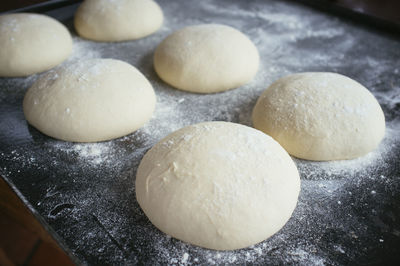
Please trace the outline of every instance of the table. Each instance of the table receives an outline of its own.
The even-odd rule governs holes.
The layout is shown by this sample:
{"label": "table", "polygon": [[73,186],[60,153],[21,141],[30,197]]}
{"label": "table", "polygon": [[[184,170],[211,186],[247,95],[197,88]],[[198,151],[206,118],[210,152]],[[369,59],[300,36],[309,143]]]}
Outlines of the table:
{"label": "table", "polygon": [[[399,120],[400,108],[400,37],[332,16],[290,1],[236,1],[220,0],[192,1],[179,0],[175,1],[159,1],[165,16],[164,26],[156,33],[141,40],[109,44],[92,42],[77,37],[71,23],[76,4],[47,12],[69,27],[74,37],[74,50],[67,63],[76,60],[99,57],[124,60],[138,68],[153,84],[157,97],[156,112],[151,121],[135,133],[112,141],[90,144],[77,144],[59,141],[45,136],[27,124],[22,113],[22,101],[25,90],[37,79],[38,74],[25,78],[0,79],[0,174],[70,256],[84,264],[221,264],[225,263],[240,264],[248,263],[271,264],[382,264],[400,260],[398,249],[400,245],[400,124]],[[302,185],[298,205],[292,217],[282,230],[269,239],[252,247],[236,251],[219,252],[195,247],[167,236],[155,228],[144,215],[135,199],[134,183],[137,166],[144,153],[162,137],[181,127],[202,121],[219,120],[251,125],[250,114],[257,98],[271,82],[284,75],[307,71],[330,71],[344,74],[359,81],[372,91],[384,110],[387,122],[387,133],[383,142],[377,150],[357,160],[319,163],[295,159],[301,175]],[[252,82],[238,89],[216,94],[198,95],[172,89],[158,78],[152,67],[152,54],[158,43],[170,33],[184,26],[212,22],[233,26],[248,35],[259,49],[261,57],[260,71]]]}

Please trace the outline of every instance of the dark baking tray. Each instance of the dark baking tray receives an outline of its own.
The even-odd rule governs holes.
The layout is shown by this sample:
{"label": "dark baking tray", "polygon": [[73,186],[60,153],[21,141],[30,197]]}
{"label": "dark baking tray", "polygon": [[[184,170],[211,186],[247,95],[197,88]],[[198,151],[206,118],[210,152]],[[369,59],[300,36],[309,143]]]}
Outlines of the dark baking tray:
{"label": "dark baking tray", "polygon": [[[156,111],[151,121],[143,128],[123,138],[95,144],[77,144],[59,141],[45,136],[27,124],[22,113],[22,99],[27,88],[37,79],[38,75],[22,78],[0,78],[0,174],[71,256],[84,264],[297,264],[305,265],[386,264],[400,262],[400,132],[400,41],[398,37],[318,11],[291,1],[235,1],[222,0],[191,1],[179,0],[174,1],[159,1],[165,15],[164,25],[157,33],[140,40],[117,43],[97,43],[78,38],[72,26],[72,17],[77,5],[66,6],[45,12],[68,26],[74,36],[74,51],[69,61],[93,57],[115,58],[129,62],[143,72],[153,85],[157,95]],[[134,184],[136,169],[144,153],[162,137],[181,127],[198,122],[214,120],[232,121],[251,126],[250,114],[257,98],[268,85],[280,76],[303,71],[330,71],[344,74],[361,82],[376,96],[386,115],[387,133],[383,142],[377,150],[357,160],[321,163],[295,160],[301,174],[302,186],[298,205],[292,217],[282,230],[266,241],[246,249],[224,252],[208,250],[183,243],[160,232],[148,221],[136,202]],[[237,28],[249,36],[259,49],[261,57],[260,71],[252,82],[240,88],[222,93],[203,95],[187,93],[172,89],[158,78],[152,67],[152,53],[159,42],[173,31],[187,25],[212,22],[226,24]]]}

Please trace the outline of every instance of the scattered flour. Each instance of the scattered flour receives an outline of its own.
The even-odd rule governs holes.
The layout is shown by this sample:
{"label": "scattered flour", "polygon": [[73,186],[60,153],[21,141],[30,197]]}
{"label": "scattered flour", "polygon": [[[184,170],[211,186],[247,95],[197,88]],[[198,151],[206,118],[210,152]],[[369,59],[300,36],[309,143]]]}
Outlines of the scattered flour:
{"label": "scattered flour", "polygon": [[110,152],[112,149],[113,142],[96,143],[92,143],[74,144],[70,145],[69,143],[65,143],[61,142],[54,145],[53,148],[66,153],[73,156],[74,155],[78,156],[81,161],[96,165],[99,164],[104,163],[108,160],[110,160]]}
{"label": "scattered flour", "polygon": [[[84,262],[91,259],[92,264],[121,264],[126,263],[190,265],[195,264],[219,265],[224,264],[274,264],[327,265],[350,264],[355,259],[379,248],[379,244],[388,242],[382,232],[388,230],[378,218],[385,215],[385,204],[390,204],[391,194],[397,191],[399,175],[390,171],[399,150],[400,112],[400,70],[390,55],[398,50],[398,43],[346,24],[339,20],[284,1],[254,2],[239,1],[235,2],[206,0],[198,3],[190,19],[178,10],[192,10],[194,5],[191,1],[169,1],[162,5],[167,21],[158,33],[137,41],[108,44],[87,41],[75,36],[73,53],[64,64],[87,58],[97,57],[122,59],[135,66],[153,83],[157,97],[156,109],[151,121],[131,135],[111,141],[96,143],[68,143],[47,138],[33,129],[27,130],[20,107],[12,111],[18,115],[18,123],[0,119],[0,125],[7,133],[5,139],[9,139],[10,132],[24,131],[24,142],[8,143],[7,149],[0,152],[2,175],[16,183],[25,196],[32,187],[38,190],[37,194],[28,200],[67,244],[76,256]],[[195,247],[172,238],[155,229],[146,218],[135,200],[134,181],[137,167],[144,153],[163,137],[180,128],[192,124],[212,120],[231,121],[251,126],[251,111],[259,95],[272,82],[282,76],[299,71],[332,71],[347,75],[361,82],[375,94],[386,114],[387,130],[385,138],[377,150],[359,159],[333,162],[311,162],[294,158],[301,174],[302,186],[298,205],[292,217],[284,228],[269,239],[249,248],[235,251],[215,251]],[[171,32],[183,26],[210,22],[227,24],[237,28],[249,36],[259,49],[261,57],[260,69],[254,80],[241,88],[216,94],[193,94],[171,89],[158,78],[152,67],[152,53],[157,44]],[[20,104],[25,91],[39,76],[33,75],[27,78],[1,79],[0,102]],[[400,235],[400,228],[393,226],[393,235]],[[46,179],[38,179],[45,173],[49,174]],[[380,48],[385,45],[387,49],[384,54]],[[363,56],[365,51],[369,51],[369,57]]]}

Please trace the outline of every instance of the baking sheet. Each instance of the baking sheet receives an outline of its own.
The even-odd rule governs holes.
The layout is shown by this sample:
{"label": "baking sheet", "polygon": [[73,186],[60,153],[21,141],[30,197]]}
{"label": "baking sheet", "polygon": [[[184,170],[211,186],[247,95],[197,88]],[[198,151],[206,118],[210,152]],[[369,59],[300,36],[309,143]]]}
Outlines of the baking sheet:
{"label": "baking sheet", "polygon": [[[193,1],[178,0],[174,1],[157,1],[163,9],[165,17],[164,25],[157,33],[140,40],[117,43],[98,43],[78,38],[72,26],[72,18],[76,5],[49,12],[69,27],[74,37],[74,52],[65,64],[86,58],[113,58],[123,60],[137,67],[152,83],[157,96],[156,110],[151,121],[138,131],[125,137],[106,142],[89,144],[74,144],[49,138],[27,124],[22,113],[23,94],[39,75],[22,78],[0,78],[0,174],[18,193],[23,200],[65,248],[83,264],[253,264],[300,264],[304,265],[377,264],[400,261],[400,133],[400,42],[399,38],[371,30],[289,1],[241,1],[215,0]],[[384,110],[387,122],[386,136],[377,150],[357,160],[330,162],[310,162],[294,159],[301,173],[301,191],[297,207],[292,217],[283,229],[269,239],[252,247],[235,251],[213,251],[193,246],[167,236],[152,225],[141,211],[135,198],[134,181],[137,167],[144,153],[162,137],[184,126],[204,121],[219,120],[251,125],[251,111],[259,95],[271,82],[284,75],[306,71],[330,71],[344,74],[360,82],[372,91]],[[233,26],[249,36],[258,48],[261,56],[260,69],[252,82],[237,89],[217,94],[198,95],[175,90],[160,80],[152,68],[152,53],[159,42],[169,34],[182,27],[201,23],[219,23]]]}

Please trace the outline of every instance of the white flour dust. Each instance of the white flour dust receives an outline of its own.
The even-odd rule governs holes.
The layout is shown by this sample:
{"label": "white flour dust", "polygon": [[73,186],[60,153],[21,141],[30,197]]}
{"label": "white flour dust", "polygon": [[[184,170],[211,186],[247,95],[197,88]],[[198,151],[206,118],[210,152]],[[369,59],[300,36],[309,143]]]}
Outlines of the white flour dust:
{"label": "white flour dust", "polygon": [[[386,193],[385,189],[398,183],[386,175],[400,140],[400,122],[398,110],[400,103],[399,70],[387,52],[380,49],[388,40],[365,31],[359,31],[337,19],[279,1],[256,1],[251,5],[247,5],[247,1],[228,2],[207,0],[196,3],[196,11],[189,19],[180,9],[191,9],[195,2],[183,1],[169,1],[161,4],[167,19],[159,32],[146,38],[130,42],[114,43],[101,43],[88,41],[75,36],[73,52],[64,64],[91,58],[112,58],[124,60],[138,68],[150,81],[155,89],[157,100],[156,109],[151,120],[144,127],[129,135],[115,140],[97,143],[69,143],[48,138],[33,130],[24,129],[29,136],[22,146],[10,145],[10,151],[0,153],[0,157],[11,164],[2,168],[2,174],[21,184],[33,184],[32,188],[42,188],[47,185],[39,199],[33,198],[32,203],[41,215],[48,218],[59,235],[68,242],[75,255],[84,262],[88,257],[99,258],[99,264],[112,264],[135,263],[148,249],[153,252],[147,258],[159,263],[181,265],[202,264],[212,265],[231,264],[266,264],[332,265],[340,264],[328,257],[319,246],[323,233],[342,230],[349,241],[343,244],[340,239],[325,241],[333,245],[323,247],[341,258],[348,256],[361,238],[369,233],[352,209],[345,209],[355,204],[371,212],[376,211],[372,202]],[[292,217],[283,229],[267,240],[248,248],[235,251],[215,251],[195,247],[172,238],[159,231],[148,221],[135,200],[134,182],[137,166],[145,152],[161,139],[181,127],[206,121],[229,121],[251,126],[251,113],[258,96],[277,78],[301,71],[333,71],[354,78],[372,91],[385,111],[387,121],[385,138],[378,149],[360,158],[352,160],[327,162],[312,162],[294,158],[302,179],[301,192],[298,205]],[[175,90],[161,81],[153,70],[152,53],[159,42],[170,33],[184,26],[202,23],[220,23],[230,25],[244,32],[256,45],[260,52],[261,62],[260,68],[254,80],[240,88],[216,94],[194,94]],[[26,89],[36,80],[39,75],[33,75],[28,78],[1,79],[0,102],[7,102],[11,99],[18,104],[18,118],[26,128],[20,104]],[[32,179],[21,180],[21,174],[27,169],[43,174],[48,172],[50,176],[45,181]],[[387,243],[383,236],[372,239],[378,243]],[[360,190],[363,197],[351,197]],[[371,37],[371,44],[364,41],[363,37]],[[91,216],[98,226],[89,223]],[[62,184],[75,184],[72,189]],[[368,51],[368,56],[359,53]],[[1,126],[8,125],[0,120]],[[346,227],[350,220],[352,227]],[[93,227],[86,230],[88,224]]]}

